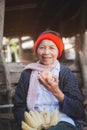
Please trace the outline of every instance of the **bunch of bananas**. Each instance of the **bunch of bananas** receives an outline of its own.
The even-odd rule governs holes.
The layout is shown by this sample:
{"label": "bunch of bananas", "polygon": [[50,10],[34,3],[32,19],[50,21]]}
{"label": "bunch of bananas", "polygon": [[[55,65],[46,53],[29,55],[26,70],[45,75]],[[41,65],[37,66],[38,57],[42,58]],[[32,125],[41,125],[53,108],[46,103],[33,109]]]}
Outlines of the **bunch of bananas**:
{"label": "bunch of bananas", "polygon": [[59,112],[56,108],[54,112],[50,113],[45,109],[41,112],[35,111],[30,110],[29,112],[25,111],[24,115],[25,119],[25,121],[22,121],[21,126],[22,130],[41,130],[42,128],[46,129],[45,128],[56,125],[58,123],[59,117]]}

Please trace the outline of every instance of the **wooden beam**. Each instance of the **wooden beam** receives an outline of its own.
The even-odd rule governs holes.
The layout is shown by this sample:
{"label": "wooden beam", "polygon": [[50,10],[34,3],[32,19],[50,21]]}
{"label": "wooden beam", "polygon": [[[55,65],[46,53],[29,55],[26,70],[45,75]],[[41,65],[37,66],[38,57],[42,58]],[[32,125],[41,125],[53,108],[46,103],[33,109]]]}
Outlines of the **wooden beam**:
{"label": "wooden beam", "polygon": [[0,0],[0,52],[2,48],[2,42],[3,34],[4,22],[4,18],[5,6],[5,0]]}
{"label": "wooden beam", "polygon": [[28,4],[20,5],[16,6],[18,5],[10,7],[6,7],[6,11],[13,11],[22,10],[35,8],[37,7],[37,4],[35,3],[31,3],[33,4]]}
{"label": "wooden beam", "polygon": [[10,119],[10,120],[14,119],[13,113],[0,113],[0,119]]}

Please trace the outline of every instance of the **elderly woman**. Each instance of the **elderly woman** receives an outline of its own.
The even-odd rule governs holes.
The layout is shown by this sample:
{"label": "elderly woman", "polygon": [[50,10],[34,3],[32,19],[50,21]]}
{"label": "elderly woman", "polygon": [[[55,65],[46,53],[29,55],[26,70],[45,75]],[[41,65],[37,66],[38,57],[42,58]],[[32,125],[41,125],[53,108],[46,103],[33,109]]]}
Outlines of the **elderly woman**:
{"label": "elderly woman", "polygon": [[[78,121],[78,120],[82,120],[83,116],[83,112],[82,97],[79,89],[77,80],[75,76],[70,70],[69,68],[59,63],[58,59],[60,58],[63,52],[64,46],[61,38],[58,33],[51,30],[50,30],[43,32],[37,39],[34,45],[34,50],[36,53],[39,59],[39,61],[35,63],[28,64],[24,69],[19,80],[16,90],[13,102],[14,102],[14,107],[13,112],[19,128],[19,130],[21,129],[21,121],[24,120],[24,113],[25,111],[36,110],[40,112],[45,108],[46,109],[50,112],[54,111],[57,107],[58,111],[59,109],[60,117],[57,125],[50,127],[49,130],[76,130],[76,129],[80,130],[80,125]],[[44,78],[43,74],[42,76],[43,71],[49,71],[53,74],[54,82],[48,78]]]}

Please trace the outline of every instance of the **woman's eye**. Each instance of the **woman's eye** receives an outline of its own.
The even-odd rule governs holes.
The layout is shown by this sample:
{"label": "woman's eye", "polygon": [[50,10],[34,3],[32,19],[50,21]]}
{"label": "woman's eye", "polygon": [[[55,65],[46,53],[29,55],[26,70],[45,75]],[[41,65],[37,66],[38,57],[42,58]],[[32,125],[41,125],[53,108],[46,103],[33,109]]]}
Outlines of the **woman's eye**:
{"label": "woman's eye", "polygon": [[50,47],[50,49],[56,49],[54,47]]}
{"label": "woman's eye", "polygon": [[38,48],[40,49],[44,49],[44,47],[42,46],[40,47]]}

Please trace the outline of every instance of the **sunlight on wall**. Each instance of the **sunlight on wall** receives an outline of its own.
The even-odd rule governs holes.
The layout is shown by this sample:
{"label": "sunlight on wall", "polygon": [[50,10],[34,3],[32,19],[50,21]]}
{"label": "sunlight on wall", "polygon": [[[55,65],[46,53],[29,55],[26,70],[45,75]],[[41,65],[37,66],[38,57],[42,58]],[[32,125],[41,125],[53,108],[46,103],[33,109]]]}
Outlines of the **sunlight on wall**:
{"label": "sunlight on wall", "polygon": [[35,41],[32,40],[22,43],[22,48],[25,49],[30,49],[34,47],[34,42]]}
{"label": "sunlight on wall", "polygon": [[70,60],[74,60],[76,58],[75,47],[75,37],[74,36],[70,38],[63,38],[63,40],[65,51],[65,55],[66,59]]}

